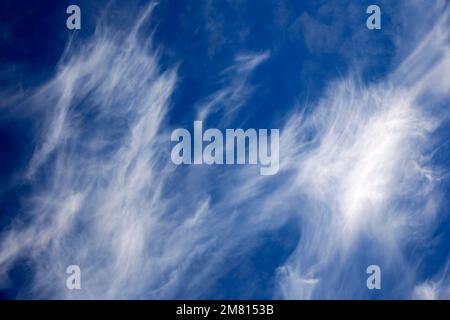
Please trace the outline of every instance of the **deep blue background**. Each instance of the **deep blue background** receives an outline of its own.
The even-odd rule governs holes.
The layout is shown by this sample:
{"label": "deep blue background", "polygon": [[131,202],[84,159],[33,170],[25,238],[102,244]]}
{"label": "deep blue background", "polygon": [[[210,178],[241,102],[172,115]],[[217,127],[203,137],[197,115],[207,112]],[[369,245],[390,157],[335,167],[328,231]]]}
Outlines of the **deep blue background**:
{"label": "deep blue background", "polygon": [[[156,28],[153,44],[160,48],[163,68],[179,64],[179,79],[168,121],[174,126],[189,126],[196,112],[196,106],[200,100],[220,87],[223,80],[220,75],[240,52],[270,52],[270,59],[260,66],[252,76],[258,83],[256,92],[247,103],[247,118],[235,120],[235,126],[264,127],[282,120],[296,103],[302,105],[316,101],[329,80],[342,77],[349,72],[359,72],[366,83],[380,81],[395,64],[396,47],[393,42],[393,35],[405,33],[388,15],[395,11],[396,4],[379,3],[383,12],[383,30],[371,32],[365,28],[366,17],[365,8],[374,1],[236,1],[179,1],[161,1],[145,28],[149,33]],[[92,35],[98,16],[106,12],[110,23],[119,25],[134,20],[145,2],[132,1],[111,3],[107,1],[8,1],[0,3],[0,91],[13,92],[43,83],[54,75],[56,66],[69,38],[82,39]],[[233,261],[229,261],[230,270],[204,298],[271,298],[275,269],[282,264],[295,247],[299,236],[297,229],[288,224],[275,232],[269,233],[256,243],[246,244],[254,247],[253,254],[243,256],[237,252]],[[7,109],[0,109],[0,228],[6,228],[21,211],[20,201],[30,191],[27,183],[17,183],[17,176],[23,172],[35,148],[33,129],[37,124],[30,120],[11,115]],[[411,248],[411,260],[417,255],[429,257],[420,264],[424,278],[437,272],[448,258],[449,228],[450,220],[446,218],[436,232],[439,242],[425,253]],[[301,27],[295,20],[305,12],[336,30],[331,42],[320,48],[308,48]],[[32,274],[31,261],[21,260],[11,272],[13,281],[8,288],[0,288],[0,298],[13,298],[18,290],[26,286]],[[70,31],[65,28],[66,9],[69,4],[78,4],[82,11],[82,31]],[[448,143],[435,157],[436,163],[449,168]],[[443,185],[448,200],[450,195],[448,185]],[[448,130],[442,132],[443,141],[448,138]],[[328,3],[328,10],[319,9]]]}

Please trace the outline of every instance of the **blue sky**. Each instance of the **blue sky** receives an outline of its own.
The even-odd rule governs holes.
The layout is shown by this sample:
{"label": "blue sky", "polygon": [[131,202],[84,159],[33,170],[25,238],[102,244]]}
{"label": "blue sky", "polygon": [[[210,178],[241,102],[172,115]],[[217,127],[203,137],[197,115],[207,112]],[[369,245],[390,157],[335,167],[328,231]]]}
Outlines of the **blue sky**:
{"label": "blue sky", "polygon": [[[0,297],[7,299],[40,298],[223,299],[446,299],[450,298],[449,249],[449,168],[450,10],[448,1],[260,1],[194,1],[114,1],[80,1],[82,30],[68,30],[65,25],[69,1],[2,1],[0,15]],[[170,160],[170,132],[176,128],[192,128],[193,122],[200,119],[211,128],[280,128],[280,170],[275,176],[260,176],[256,166],[175,166]],[[82,290],[67,290],[65,267],[79,264],[82,274]],[[366,267],[379,264],[382,274],[382,290],[366,289]],[[368,30],[366,8],[373,3],[381,7],[382,30]]]}

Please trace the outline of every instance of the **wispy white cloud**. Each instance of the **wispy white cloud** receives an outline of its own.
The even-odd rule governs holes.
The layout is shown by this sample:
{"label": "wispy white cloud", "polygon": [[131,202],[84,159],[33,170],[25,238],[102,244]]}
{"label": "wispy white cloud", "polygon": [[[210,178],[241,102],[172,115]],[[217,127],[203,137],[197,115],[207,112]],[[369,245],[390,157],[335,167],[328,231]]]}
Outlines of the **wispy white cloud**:
{"label": "wispy white cloud", "polygon": [[[19,297],[27,296],[53,298],[201,298],[228,269],[227,258],[238,252],[246,253],[261,233],[277,229],[289,219],[296,221],[301,236],[293,253],[278,270],[275,296],[286,298],[366,297],[355,282],[365,284],[365,269],[358,264],[381,264],[383,272],[402,275],[398,285],[404,295],[440,297],[434,279],[421,285],[415,279],[416,265],[406,258],[406,246],[428,238],[439,212],[440,194],[438,183],[445,173],[431,164],[429,154],[436,146],[434,132],[449,115],[434,105],[449,98],[449,75],[448,9],[435,23],[429,34],[383,83],[364,85],[355,75],[334,81],[316,105],[290,116],[281,130],[281,168],[277,176],[260,176],[257,168],[250,166],[235,168],[209,167],[196,168],[174,167],[170,162],[167,116],[178,77],[176,68],[161,71],[157,50],[139,36],[140,27],[151,15],[152,5],[126,34],[103,27],[80,49],[68,49],[53,79],[29,95],[29,103],[38,110],[42,125],[37,133],[38,145],[25,176],[33,188],[32,196],[23,205],[28,223],[18,220],[2,233],[0,245],[0,271],[2,283],[17,259],[27,257],[33,261],[34,273],[29,292],[20,292]],[[198,121],[215,114],[223,125],[245,112],[244,104],[252,95],[251,73],[271,56],[267,51],[237,55],[232,66],[224,70],[224,87],[198,103]],[[65,268],[71,264],[81,265],[83,291],[70,291],[65,288]]]}
{"label": "wispy white cloud", "polygon": [[266,51],[261,53],[241,53],[236,56],[233,65],[224,71],[226,78],[224,87],[215,92],[204,100],[198,108],[199,110],[197,117],[200,120],[205,120],[211,115],[220,112],[225,121],[229,120],[230,116],[237,113],[242,106],[244,106],[253,91],[253,86],[249,83],[252,72],[262,63],[270,57],[270,53]]}
{"label": "wispy white cloud", "polygon": [[[450,89],[448,81],[449,45],[448,31],[449,19],[448,11],[444,11],[429,33],[413,52],[385,82],[365,87],[351,77],[331,84],[326,95],[311,112],[293,116],[285,127],[281,145],[285,147],[285,154],[281,153],[282,167],[296,177],[288,192],[296,192],[305,203],[297,210],[303,222],[301,239],[295,252],[284,266],[279,269],[279,288],[281,296],[289,298],[310,298],[365,297],[368,293],[361,292],[365,279],[365,269],[351,267],[362,259],[367,264],[380,264],[387,274],[396,274],[404,283],[397,283],[397,287],[412,290],[416,265],[406,259],[408,245],[426,240],[435,224],[441,196],[438,185],[443,176],[441,168],[435,168],[428,160],[427,155],[436,143],[433,133],[449,115],[445,110],[439,114],[433,104],[437,101],[448,101]],[[361,286],[349,286],[347,281],[353,281]],[[361,246],[365,246],[365,253],[361,254]],[[425,95],[430,98],[425,101],[421,98]]]}
{"label": "wispy white cloud", "polygon": [[450,299],[450,289],[449,266],[448,261],[443,269],[443,270],[436,275],[427,280],[420,283],[415,286],[412,293],[412,299],[423,300],[435,300],[437,299],[446,300]]}
{"label": "wispy white cloud", "polygon": [[[170,98],[177,84],[177,69],[160,70],[157,50],[152,49],[151,43],[139,36],[140,26],[151,15],[151,5],[128,31],[118,33],[106,26],[100,26],[95,35],[80,48],[68,48],[54,78],[32,93],[26,92],[30,104],[36,109],[43,124],[37,133],[38,144],[25,177],[34,189],[33,195],[24,204],[29,223],[23,224],[20,219],[2,234],[0,253],[0,268],[4,282],[8,270],[22,257],[30,258],[34,264],[34,275],[29,292],[19,292],[19,297],[31,296],[41,298],[173,298],[180,294],[190,297],[199,296],[208,290],[205,280],[218,278],[226,269],[222,265],[227,256],[237,248],[242,240],[255,231],[250,231],[239,237],[236,228],[242,216],[238,212],[230,214],[237,204],[231,206],[226,203],[227,195],[217,202],[211,203],[210,189],[197,185],[203,175],[179,173],[170,162],[168,125],[165,117],[170,109]],[[225,97],[208,106],[222,103],[231,106],[233,102],[244,100],[251,90],[245,82],[249,74],[269,56],[266,52],[259,54],[238,54],[233,66],[223,72],[232,79],[230,86],[223,89]],[[66,267],[72,264],[80,265],[82,273],[82,291],[70,291],[65,288]],[[207,256],[209,264],[196,271],[195,266],[204,261]],[[250,229],[265,229],[267,225],[262,225]],[[229,184],[220,191],[226,195]],[[225,110],[228,115],[239,109]],[[238,203],[242,205],[246,201],[243,197]]]}

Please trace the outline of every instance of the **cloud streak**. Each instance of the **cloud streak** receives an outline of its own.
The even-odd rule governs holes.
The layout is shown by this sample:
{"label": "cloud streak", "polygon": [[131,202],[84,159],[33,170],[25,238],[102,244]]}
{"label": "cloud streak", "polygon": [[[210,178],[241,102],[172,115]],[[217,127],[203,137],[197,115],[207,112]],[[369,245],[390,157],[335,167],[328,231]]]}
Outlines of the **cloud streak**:
{"label": "cloud streak", "polygon": [[[368,298],[368,291],[364,290],[365,266],[379,264],[384,272],[404,280],[396,286],[405,291],[397,297],[409,298],[417,265],[407,259],[407,248],[428,240],[435,225],[441,196],[438,185],[445,176],[440,168],[434,166],[428,154],[438,142],[433,134],[448,118],[448,111],[438,113],[433,105],[438,101],[448,101],[450,85],[447,65],[449,61],[448,9],[439,19],[429,33],[405,61],[383,83],[367,86],[351,77],[331,84],[326,95],[310,113],[305,112],[291,117],[284,130],[284,140],[281,144],[286,150],[284,166],[295,178],[288,192],[297,193],[307,204],[297,211],[302,220],[302,237],[294,253],[286,264],[279,269],[279,288],[281,296],[287,298]],[[348,285],[349,281],[360,282],[359,286]],[[442,10],[445,5],[441,3],[434,10]]]}

